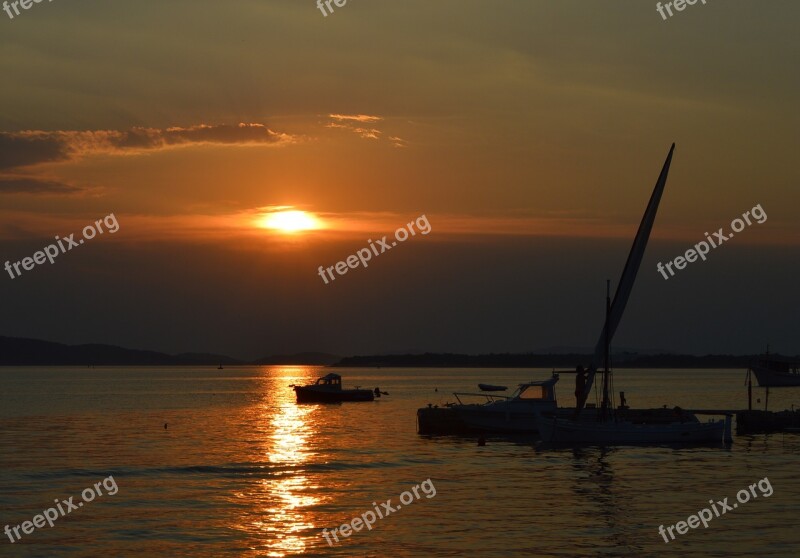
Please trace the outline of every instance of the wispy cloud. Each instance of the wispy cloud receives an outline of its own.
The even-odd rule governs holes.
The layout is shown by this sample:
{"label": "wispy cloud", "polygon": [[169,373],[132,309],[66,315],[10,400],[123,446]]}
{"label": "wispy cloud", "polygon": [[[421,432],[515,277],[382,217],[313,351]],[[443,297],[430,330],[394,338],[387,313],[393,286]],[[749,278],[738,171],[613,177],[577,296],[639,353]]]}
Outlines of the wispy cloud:
{"label": "wispy cloud", "polygon": [[[352,115],[330,114],[329,117],[332,121],[326,124],[327,128],[341,129],[349,131],[364,139],[377,140],[381,140],[384,133],[383,131],[375,127],[376,123],[384,120],[384,117],[369,115]],[[406,147],[408,142],[396,136],[392,136],[388,138],[394,147]],[[364,127],[363,124],[372,124],[372,127]]]}
{"label": "wispy cloud", "polygon": [[368,139],[376,139],[374,140],[380,139],[381,131],[376,129],[360,128],[354,128],[353,131],[358,134],[363,138]]}
{"label": "wispy cloud", "polygon": [[332,128],[348,130],[353,132],[365,139],[380,139],[381,131],[373,128],[365,128],[354,126],[347,124],[341,124],[334,122],[326,124],[326,128]]}
{"label": "wispy cloud", "polygon": [[402,148],[404,148],[408,146],[408,141],[405,140],[399,137],[393,136],[389,136],[388,138],[392,143],[395,147]]}
{"label": "wispy cloud", "polygon": [[384,117],[369,115],[365,115],[361,114],[357,115],[351,115],[331,114],[328,116],[332,119],[340,121],[352,121],[364,123],[381,121]]}

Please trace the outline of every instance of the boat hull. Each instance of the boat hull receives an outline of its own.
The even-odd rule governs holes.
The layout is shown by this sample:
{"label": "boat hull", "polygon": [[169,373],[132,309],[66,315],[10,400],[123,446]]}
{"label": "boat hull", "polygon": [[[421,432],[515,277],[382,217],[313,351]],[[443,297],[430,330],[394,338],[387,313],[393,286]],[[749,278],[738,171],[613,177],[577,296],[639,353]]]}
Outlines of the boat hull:
{"label": "boat hull", "polygon": [[[556,408],[555,403],[545,402],[534,404],[511,401],[479,405],[452,405],[442,408],[422,408],[417,411],[418,433],[432,435],[453,434],[458,435],[481,434],[509,434],[532,435],[539,434],[538,422],[543,412],[556,413],[559,419],[567,420],[575,415],[575,408]],[[699,422],[692,413],[658,408],[660,409],[626,409],[626,419],[635,424],[670,424],[681,419],[685,422]],[[582,410],[582,417],[590,421],[595,419],[597,410],[592,408]]]}
{"label": "boat hull", "polygon": [[374,393],[370,390],[355,389],[349,390],[322,390],[311,387],[295,387],[296,397],[298,403],[329,403],[352,402],[366,402],[374,400]]}
{"label": "boat hull", "polygon": [[636,424],[629,422],[613,422],[577,421],[541,416],[537,422],[544,442],[557,444],[602,445],[658,445],[722,443],[730,439],[730,417],[724,421],[702,423],[693,421],[664,424]]}
{"label": "boat hull", "polygon": [[536,411],[496,412],[491,412],[476,405],[474,409],[466,405],[455,409],[456,413],[468,429],[481,432],[532,434],[538,433],[536,419],[537,415]]}
{"label": "boat hull", "polygon": [[[481,434],[514,435],[535,435],[539,433],[537,420],[542,412],[555,412],[566,418],[574,414],[574,409],[564,408],[556,409],[554,404],[540,405],[536,407],[526,404],[498,404],[491,405],[452,405],[442,408],[422,408],[417,411],[418,433],[430,435],[462,435]],[[593,416],[594,409],[585,410],[586,416]]]}
{"label": "boat hull", "polygon": [[753,367],[752,371],[756,377],[759,387],[787,387],[800,386],[800,374],[772,370],[761,367]]}
{"label": "boat hull", "polygon": [[559,412],[554,401],[531,401],[509,400],[480,405],[457,405],[451,406],[457,415],[469,429],[482,432],[528,434],[538,434],[537,417],[543,412]]}

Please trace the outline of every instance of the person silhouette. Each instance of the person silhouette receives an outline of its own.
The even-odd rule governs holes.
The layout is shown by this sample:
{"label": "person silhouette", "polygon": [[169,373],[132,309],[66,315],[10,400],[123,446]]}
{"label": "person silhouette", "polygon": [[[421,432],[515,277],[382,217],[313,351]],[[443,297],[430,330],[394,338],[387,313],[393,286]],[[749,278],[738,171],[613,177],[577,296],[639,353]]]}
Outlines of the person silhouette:
{"label": "person silhouette", "polygon": [[576,408],[580,407],[584,392],[586,383],[586,374],[582,366],[579,365],[576,369],[575,393],[576,401]]}

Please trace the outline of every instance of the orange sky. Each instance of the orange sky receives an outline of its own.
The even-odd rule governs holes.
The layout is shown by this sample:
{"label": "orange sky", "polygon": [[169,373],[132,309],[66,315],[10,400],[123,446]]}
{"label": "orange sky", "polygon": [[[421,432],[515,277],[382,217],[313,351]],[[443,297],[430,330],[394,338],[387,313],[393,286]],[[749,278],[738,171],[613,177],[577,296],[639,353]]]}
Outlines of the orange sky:
{"label": "orange sky", "polygon": [[[424,213],[435,231],[423,241],[446,254],[467,244],[544,243],[556,238],[578,242],[556,260],[587,261],[579,246],[606,239],[623,258],[670,144],[678,146],[653,238],[668,254],[694,243],[759,203],[770,217],[766,224],[748,229],[728,251],[743,270],[750,264],[736,252],[763,245],[783,255],[768,264],[776,275],[794,273],[779,263],[795,259],[799,242],[797,147],[798,42],[793,26],[800,8],[789,0],[769,3],[717,3],[663,22],[649,3],[588,3],[575,0],[492,3],[453,1],[358,4],[324,18],[311,2],[195,2],[154,3],[55,3],[0,23],[0,71],[7,86],[0,91],[0,239],[5,260],[19,260],[41,239],[69,232],[113,211],[121,221],[121,233],[103,240],[142,265],[148,249],[181,251],[207,245],[221,260],[244,251],[260,253],[295,282],[294,256],[308,258],[309,271],[337,261],[379,233],[383,234]],[[278,207],[309,211],[325,225],[319,230],[289,235],[257,226],[259,215]],[[45,328],[29,323],[19,333],[92,341],[101,330],[72,335],[66,322]],[[386,266],[422,266],[411,247]],[[245,344],[219,343],[222,350],[258,353],[257,340]],[[532,331],[530,344],[593,344],[594,339],[536,340]],[[302,328],[274,346],[305,347]],[[700,350],[700,344],[674,338],[664,346]],[[138,323],[137,342],[154,344],[160,336],[139,335],[150,324]],[[321,335],[319,343],[342,353],[351,349]],[[631,341],[656,346],[664,335]],[[790,294],[766,302],[777,310]],[[125,330],[106,340],[125,344]],[[708,262],[706,274],[723,273]],[[616,261],[605,274],[617,278]],[[415,341],[380,346],[418,346]],[[7,335],[18,330],[10,320]]]}

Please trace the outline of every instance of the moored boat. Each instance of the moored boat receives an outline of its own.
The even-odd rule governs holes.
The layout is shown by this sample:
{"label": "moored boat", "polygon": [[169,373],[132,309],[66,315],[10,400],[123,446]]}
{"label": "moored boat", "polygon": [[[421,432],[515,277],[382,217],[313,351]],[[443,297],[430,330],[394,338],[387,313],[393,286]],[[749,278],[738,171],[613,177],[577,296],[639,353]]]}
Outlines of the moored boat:
{"label": "moored boat", "polygon": [[[492,395],[484,393],[454,393],[457,403],[448,405],[467,430],[501,433],[536,433],[536,417],[540,412],[557,410],[555,385],[560,378],[556,373],[550,378],[540,381],[533,381],[521,384],[510,396]],[[467,403],[462,401],[461,397],[482,397],[486,399],[485,403]]]}
{"label": "moored boat", "polygon": [[[727,415],[724,421],[701,423],[693,415],[689,421],[683,418],[663,423],[636,423],[624,415],[627,408],[624,404],[614,411],[610,397],[612,372],[610,362],[610,345],[631,294],[646,248],[666,183],[675,147],[674,143],[668,154],[645,211],[626,262],[612,303],[609,280],[607,284],[605,323],[601,331],[582,391],[582,396],[572,417],[559,417],[549,414],[539,416],[537,422],[544,442],[601,445],[708,443],[731,442],[731,416]],[[580,415],[598,372],[602,378],[602,401],[595,420]]]}
{"label": "moored boat", "polygon": [[[309,384],[304,386],[292,385],[295,392],[298,403],[323,403],[356,402],[373,401],[375,396],[372,390],[355,388],[356,389],[343,389],[340,375],[334,373],[330,373],[320,378],[313,384]],[[375,392],[380,393],[377,387]]]}
{"label": "moored boat", "polygon": [[751,365],[750,370],[755,376],[760,387],[787,387],[800,386],[800,364],[790,360],[772,356],[768,353],[755,363]]}
{"label": "moored boat", "polygon": [[[677,409],[630,409],[626,404],[624,392],[620,392],[620,406],[614,409],[610,345],[631,294],[645,251],[664,189],[675,148],[672,144],[648,203],[625,265],[612,303],[609,280],[607,284],[605,321],[588,370],[576,367],[576,408],[557,408],[554,387],[559,378],[556,372],[549,380],[524,384],[510,397],[481,394],[487,400],[483,405],[462,403],[460,396],[467,394],[455,394],[458,403],[449,404],[443,409],[430,405],[417,411],[420,434],[491,432],[496,433],[540,433],[545,441],[598,445],[706,443],[730,441],[730,412],[719,412],[727,418],[720,422],[701,423],[693,413]],[[587,403],[597,374],[601,375],[600,405]]]}

